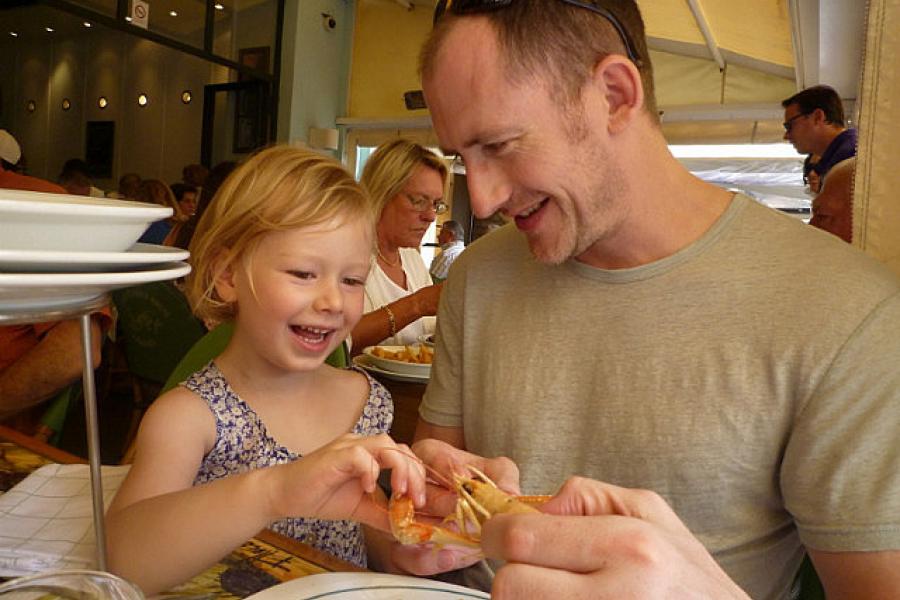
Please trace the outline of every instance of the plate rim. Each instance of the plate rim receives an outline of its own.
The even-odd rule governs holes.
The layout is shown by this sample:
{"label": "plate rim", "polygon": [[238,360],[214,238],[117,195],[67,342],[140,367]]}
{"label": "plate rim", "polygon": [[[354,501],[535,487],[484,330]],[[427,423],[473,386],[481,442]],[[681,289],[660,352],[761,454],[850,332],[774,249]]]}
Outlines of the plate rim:
{"label": "plate rim", "polygon": [[75,262],[79,264],[87,264],[110,263],[126,265],[131,264],[150,264],[183,261],[189,258],[190,254],[188,250],[164,245],[137,242],[128,249],[120,252],[112,251],[46,250],[0,249],[0,261],[18,264],[36,264],[58,262]]}
{"label": "plate rim", "polygon": [[166,218],[174,214],[174,209],[149,203],[108,198],[85,197],[69,194],[60,194],[22,190],[0,190],[0,212],[23,214],[57,215],[74,213],[86,216],[96,216],[100,213],[108,217],[110,212],[117,213],[117,216],[150,217]]}
{"label": "plate rim", "polygon": [[[274,600],[278,598],[279,592],[296,600],[311,600],[330,597],[349,592],[383,589],[388,590],[404,589],[409,590],[415,589],[446,594],[488,600],[490,595],[479,590],[455,584],[451,584],[423,578],[374,572],[359,573],[355,572],[328,572],[308,575],[277,584],[248,596],[245,600]],[[321,587],[329,586],[334,589],[314,589],[317,585]],[[326,579],[335,580],[335,583],[323,581]],[[314,588],[305,590],[301,588]]]}
{"label": "plate rim", "polygon": [[371,358],[365,354],[360,354],[352,358],[353,364],[365,370],[370,371],[396,381],[412,383],[428,383],[431,375],[427,376],[415,375],[385,370],[380,368],[376,365],[367,362]]}
{"label": "plate rim", "polygon": [[[380,347],[390,349],[404,349],[407,345],[376,344],[363,348],[362,353],[374,361],[385,361],[389,363],[396,363],[402,365],[408,365],[417,371],[427,371],[430,377],[431,364],[407,362],[382,357],[374,356],[371,351],[376,347]],[[397,371],[387,368],[382,368],[382,370],[394,372],[402,374],[414,374],[407,371]]]}
{"label": "plate rim", "polygon": [[119,271],[32,273],[0,273],[0,288],[18,289],[34,287],[54,286],[65,287],[77,287],[81,286],[98,287],[131,283],[137,284],[170,279],[175,279],[187,274],[191,271],[191,265],[183,261],[169,261],[156,264],[160,268],[139,270]]}

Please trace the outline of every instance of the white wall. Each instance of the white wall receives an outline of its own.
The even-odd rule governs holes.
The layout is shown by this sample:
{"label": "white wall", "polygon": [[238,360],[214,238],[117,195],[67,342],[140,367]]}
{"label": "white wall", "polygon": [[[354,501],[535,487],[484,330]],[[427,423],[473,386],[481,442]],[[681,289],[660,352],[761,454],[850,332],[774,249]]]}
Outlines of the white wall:
{"label": "white wall", "polygon": [[[29,174],[55,181],[66,159],[84,157],[86,122],[95,120],[115,121],[115,142],[112,178],[94,182],[103,189],[115,189],[118,177],[125,172],[136,172],[146,178],[157,178],[169,183],[180,180],[183,165],[199,162],[202,119],[203,85],[226,80],[224,71],[207,62],[149,41],[96,26],[85,34],[67,39],[36,42],[5,40],[0,44],[0,84],[4,118],[0,126],[7,128],[18,138],[26,156]],[[190,89],[194,100],[188,105],[181,103],[181,91]],[[147,93],[151,102],[143,108],[137,104],[138,93]],[[109,100],[107,108],[100,110],[96,101],[101,94]],[[25,107],[29,99],[35,100],[38,109],[29,114]],[[72,102],[71,110],[62,111],[61,104],[64,97]]]}

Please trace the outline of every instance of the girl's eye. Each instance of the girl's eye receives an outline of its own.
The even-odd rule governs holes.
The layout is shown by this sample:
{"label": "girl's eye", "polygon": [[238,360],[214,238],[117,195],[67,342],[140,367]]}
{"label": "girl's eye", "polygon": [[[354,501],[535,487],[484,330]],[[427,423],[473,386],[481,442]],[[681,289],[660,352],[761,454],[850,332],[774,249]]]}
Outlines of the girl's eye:
{"label": "girl's eye", "polygon": [[344,285],[355,286],[365,286],[365,280],[357,278],[344,278]]}
{"label": "girl's eye", "polygon": [[312,272],[305,271],[290,271],[289,273],[294,277],[303,280],[313,279],[314,275]]}

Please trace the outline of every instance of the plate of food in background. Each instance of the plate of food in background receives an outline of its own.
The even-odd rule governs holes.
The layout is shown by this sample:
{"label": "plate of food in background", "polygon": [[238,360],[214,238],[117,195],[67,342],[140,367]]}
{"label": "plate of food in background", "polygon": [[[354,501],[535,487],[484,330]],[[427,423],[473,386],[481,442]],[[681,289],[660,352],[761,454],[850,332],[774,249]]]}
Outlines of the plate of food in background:
{"label": "plate of food in background", "polygon": [[430,376],[431,364],[433,357],[433,348],[420,344],[406,346],[371,346],[364,349],[362,354],[355,357],[353,363],[369,371],[397,381],[426,383]]}

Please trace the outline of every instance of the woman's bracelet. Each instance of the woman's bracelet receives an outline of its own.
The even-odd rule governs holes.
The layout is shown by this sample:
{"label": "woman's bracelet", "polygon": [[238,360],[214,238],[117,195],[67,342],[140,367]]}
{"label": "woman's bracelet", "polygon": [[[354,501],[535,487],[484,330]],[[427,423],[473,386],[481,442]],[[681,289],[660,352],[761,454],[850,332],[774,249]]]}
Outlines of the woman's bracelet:
{"label": "woman's bracelet", "polygon": [[397,333],[395,316],[393,311],[386,305],[382,307],[386,313],[388,317],[389,324],[390,330],[390,337],[394,337]]}

